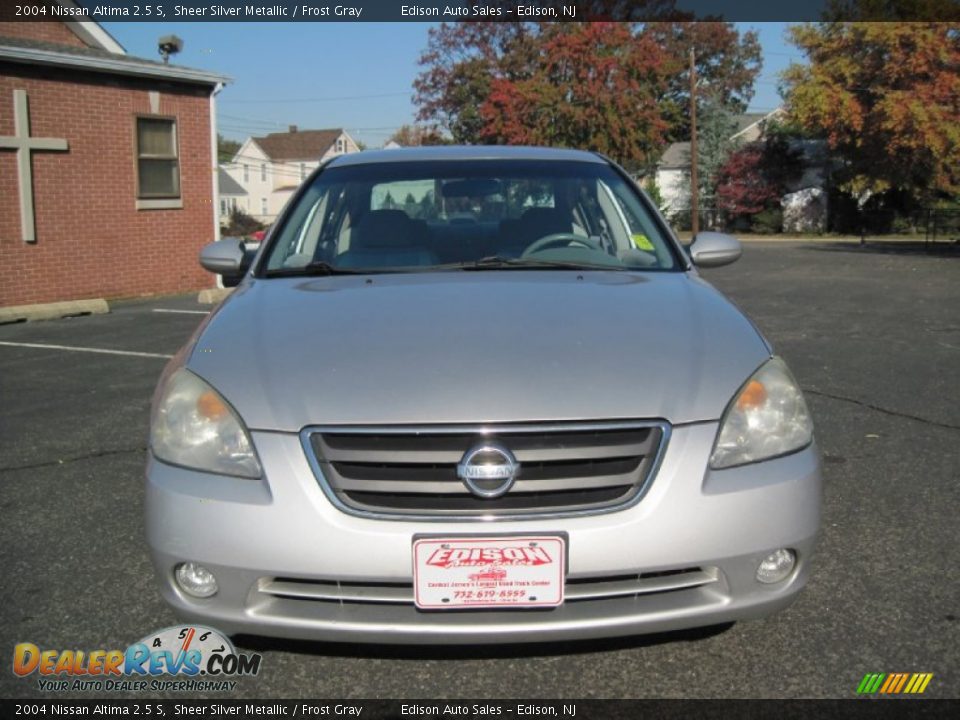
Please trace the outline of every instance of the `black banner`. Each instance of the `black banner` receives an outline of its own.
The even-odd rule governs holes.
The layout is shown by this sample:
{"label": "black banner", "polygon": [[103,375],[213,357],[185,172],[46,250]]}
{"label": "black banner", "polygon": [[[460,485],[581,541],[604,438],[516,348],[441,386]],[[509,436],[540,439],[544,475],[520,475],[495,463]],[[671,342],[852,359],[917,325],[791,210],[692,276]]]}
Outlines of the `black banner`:
{"label": "black banner", "polygon": [[739,700],[358,700],[151,700],[78,700],[60,699],[0,701],[0,717],[101,717],[125,715],[156,718],[204,717],[231,718],[271,717],[382,720],[476,719],[543,720],[547,718],[565,718],[579,720],[640,720],[646,718],[673,718],[691,720],[774,718],[778,720],[807,720],[818,717],[902,719],[956,717],[960,711],[960,700],[927,700],[915,699],[801,700],[779,701]]}
{"label": "black banner", "polygon": [[345,0],[341,3],[316,0],[80,0],[73,4],[44,0],[4,0],[0,15],[2,21],[47,21],[80,20],[132,22],[343,22],[575,21],[623,21],[644,22],[662,20],[786,21],[853,20],[888,21],[960,21],[960,0],[774,0],[770,3],[747,0],[470,0],[439,2],[435,0]]}

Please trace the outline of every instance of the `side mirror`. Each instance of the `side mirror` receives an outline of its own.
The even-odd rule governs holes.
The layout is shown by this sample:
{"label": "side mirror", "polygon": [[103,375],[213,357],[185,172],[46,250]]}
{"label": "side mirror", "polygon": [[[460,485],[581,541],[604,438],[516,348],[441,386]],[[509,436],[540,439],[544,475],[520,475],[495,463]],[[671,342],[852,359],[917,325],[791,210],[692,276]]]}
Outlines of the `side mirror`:
{"label": "side mirror", "polygon": [[202,267],[209,271],[223,276],[223,283],[225,287],[232,287],[238,284],[250,266],[256,252],[248,252],[244,243],[241,239],[234,237],[229,237],[206,245],[201,250],[199,260]]}
{"label": "side mirror", "polygon": [[742,246],[736,238],[726,234],[714,232],[703,232],[698,234],[689,248],[690,257],[696,266],[705,268],[722,266],[735,262],[742,255]]}

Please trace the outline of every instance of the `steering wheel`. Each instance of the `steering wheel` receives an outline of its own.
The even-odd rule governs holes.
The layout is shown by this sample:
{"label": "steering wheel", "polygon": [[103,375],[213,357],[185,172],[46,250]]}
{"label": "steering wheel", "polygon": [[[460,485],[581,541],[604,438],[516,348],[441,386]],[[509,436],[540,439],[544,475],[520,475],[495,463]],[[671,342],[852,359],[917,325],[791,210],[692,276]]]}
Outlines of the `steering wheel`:
{"label": "steering wheel", "polygon": [[604,248],[597,240],[572,233],[554,233],[545,236],[531,243],[522,253],[521,257],[526,257],[540,251],[556,247],[562,247],[578,245],[593,250],[601,252],[605,252]]}

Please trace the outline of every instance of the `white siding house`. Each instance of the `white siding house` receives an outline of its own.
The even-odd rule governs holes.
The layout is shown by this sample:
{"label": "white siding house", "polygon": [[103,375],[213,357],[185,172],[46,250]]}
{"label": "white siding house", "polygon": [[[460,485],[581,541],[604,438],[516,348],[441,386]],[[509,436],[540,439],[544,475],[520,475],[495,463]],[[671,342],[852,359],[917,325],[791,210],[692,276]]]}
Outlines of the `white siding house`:
{"label": "white siding house", "polygon": [[220,226],[228,225],[233,210],[238,209],[245,213],[250,214],[248,194],[241,185],[234,180],[221,166],[218,171],[218,183],[219,195],[218,202]]}
{"label": "white siding house", "polygon": [[343,129],[301,130],[292,125],[287,132],[270,134],[262,137],[248,137],[230,163],[223,166],[227,173],[247,194],[250,215],[265,223],[272,223],[294,191],[321,162],[332,156],[360,151],[357,143]]}

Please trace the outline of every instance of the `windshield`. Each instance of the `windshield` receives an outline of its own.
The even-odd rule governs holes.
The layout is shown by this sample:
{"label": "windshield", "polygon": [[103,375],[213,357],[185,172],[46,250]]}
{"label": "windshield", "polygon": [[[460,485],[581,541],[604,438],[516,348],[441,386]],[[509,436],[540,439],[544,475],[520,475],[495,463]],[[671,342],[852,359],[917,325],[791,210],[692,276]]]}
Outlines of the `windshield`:
{"label": "windshield", "polygon": [[407,272],[450,269],[595,268],[619,270],[670,270],[678,267],[668,240],[635,189],[607,164],[590,162],[502,160],[387,162],[328,168],[316,176],[287,215],[260,270],[266,276],[306,273]]}

